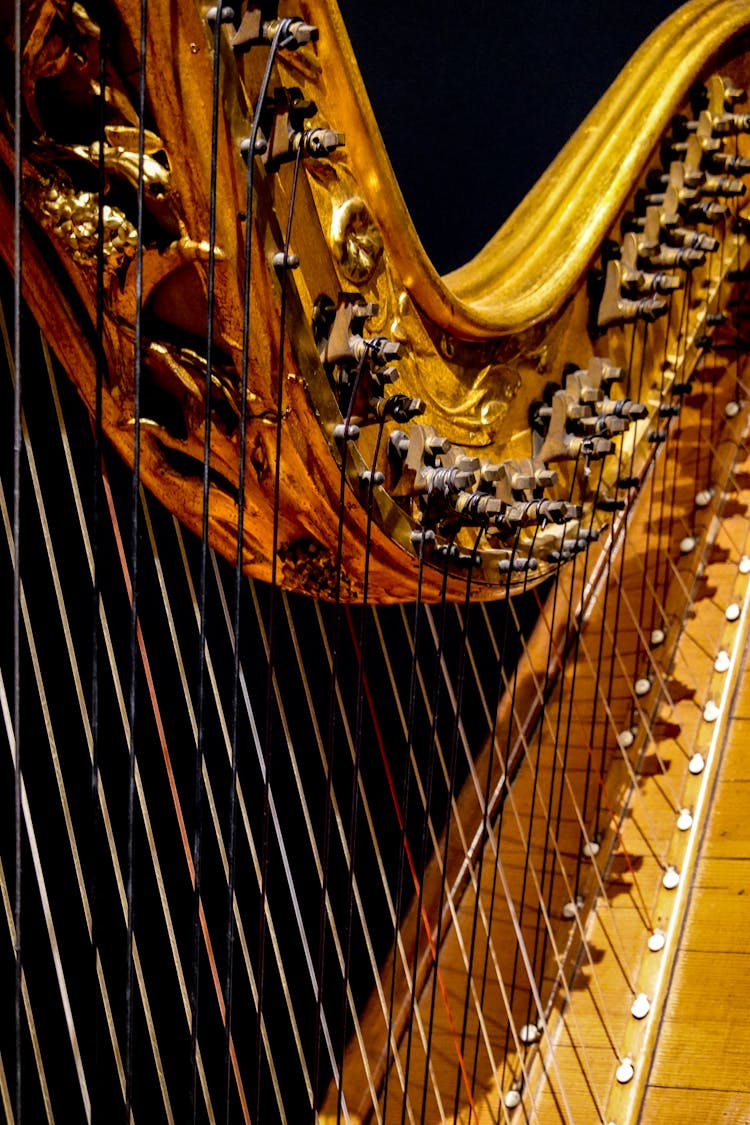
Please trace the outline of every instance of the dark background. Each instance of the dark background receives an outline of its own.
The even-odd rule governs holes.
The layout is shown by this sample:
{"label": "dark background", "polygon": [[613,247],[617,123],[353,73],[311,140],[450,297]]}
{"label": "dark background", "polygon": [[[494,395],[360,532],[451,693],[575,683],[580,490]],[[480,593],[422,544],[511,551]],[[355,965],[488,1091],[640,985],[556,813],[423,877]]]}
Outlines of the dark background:
{"label": "dark background", "polygon": [[534,183],[653,28],[680,6],[677,0],[528,0],[523,4],[504,0],[475,0],[472,4],[350,0],[339,1],[386,146],[421,239],[441,273],[463,264],[480,249]]}

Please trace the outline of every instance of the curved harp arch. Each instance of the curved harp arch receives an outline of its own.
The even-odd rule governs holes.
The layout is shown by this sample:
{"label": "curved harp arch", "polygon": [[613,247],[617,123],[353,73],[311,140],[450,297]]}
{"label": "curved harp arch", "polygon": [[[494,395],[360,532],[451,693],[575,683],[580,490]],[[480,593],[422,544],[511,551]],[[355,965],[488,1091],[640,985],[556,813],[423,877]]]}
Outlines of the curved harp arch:
{"label": "curved harp arch", "polygon": [[[95,519],[70,475],[81,532],[63,523],[94,596],[93,640],[75,650],[37,474],[43,459],[21,413],[16,438],[39,510],[38,557],[50,556],[50,587],[36,617],[16,576],[15,684],[0,665],[4,727],[17,800],[15,917],[4,856],[1,895],[16,971],[16,1030],[25,1058],[12,1076],[2,1040],[0,1096],[8,1117],[26,1089],[43,1109],[81,1102],[82,1120],[103,1117],[113,1104],[138,1120],[419,1122],[624,1124],[642,1096],[681,918],[668,894],[692,868],[721,745],[729,720],[747,622],[747,519],[727,497],[745,492],[747,214],[740,181],[750,167],[750,117],[736,107],[750,74],[747,3],[694,0],[656,31],[521,206],[473,261],[439,279],[410,223],[335,4],[305,0],[297,46],[285,41],[292,4],[199,5],[124,0],[89,11],[65,0],[34,0],[22,22],[22,167],[14,170],[11,112],[0,120],[0,223],[13,225],[12,172],[24,211],[21,291],[95,421],[97,473],[103,434],[134,469],[129,567],[108,474],[95,478]],[[38,888],[41,946],[48,939],[71,1071],[49,1061],[43,974],[15,925]],[[25,405],[33,419],[39,372],[49,380],[67,473],[73,460],[54,365],[44,343],[25,366]],[[111,559],[121,559],[131,643],[120,646],[101,591]],[[701,608],[716,556],[731,569],[732,616]],[[137,489],[141,481],[201,539],[201,553],[168,524],[169,540]],[[64,639],[44,653],[51,604],[64,622]],[[2,492],[4,530],[15,569],[11,503]],[[82,970],[70,952],[76,935],[91,956]],[[270,42],[279,48],[259,105]],[[23,869],[23,844],[45,858]],[[108,1037],[87,1034],[93,1009]],[[47,892],[60,870],[63,906]],[[152,550],[139,572],[139,536]],[[103,541],[94,563],[89,524]],[[208,546],[236,564],[230,575]],[[95,841],[81,865],[80,837]],[[24,711],[19,683],[34,688]]]}
{"label": "curved harp arch", "polygon": [[[339,16],[330,4],[308,8],[320,36],[294,52],[279,50],[267,100],[256,116],[271,149],[257,160],[250,244],[243,231],[247,174],[239,149],[249,129],[264,50],[233,51],[234,28],[225,23],[215,31],[222,45],[219,73],[225,117],[216,137],[215,253],[209,241],[212,51],[213,33],[195,9],[150,14],[144,96],[148,110],[146,214],[142,279],[147,347],[143,364],[149,403],[140,454],[143,480],[196,531],[202,526],[203,413],[209,409],[211,425],[209,520],[213,544],[230,559],[235,557],[238,478],[244,479],[243,557],[246,573],[268,579],[283,559],[277,579],[289,588],[333,598],[332,572],[341,574],[339,598],[405,600],[421,581],[423,598],[462,597],[466,567],[474,568],[473,597],[502,597],[553,574],[583,525],[597,538],[608,526],[586,484],[587,460],[609,456],[599,487],[602,502],[616,503],[615,449],[644,442],[659,403],[636,404],[626,433],[600,422],[592,445],[592,409],[575,425],[540,416],[539,405],[572,362],[585,371],[592,355],[599,368],[586,379],[612,387],[601,360],[626,367],[622,337],[607,345],[586,285],[599,253],[655,158],[657,142],[694,82],[745,30],[741,4],[691,4],[655,32],[519,209],[475,260],[442,281],[424,255],[393,177]],[[93,325],[97,301],[90,252],[67,243],[64,200],[96,198],[75,186],[91,178],[100,143],[69,128],[35,89],[58,91],[62,103],[86,107],[88,133],[93,127],[92,76],[74,73],[62,54],[58,79],[30,63],[26,70],[25,95],[34,133],[26,159],[29,207],[68,276],[74,304],[60,309],[55,337],[75,335],[74,303],[83,301]],[[127,214],[109,207],[106,230],[122,221],[131,241],[105,272],[105,360],[110,372],[103,399],[105,429],[127,459],[132,459],[132,350],[136,312],[135,236]],[[137,168],[135,114],[124,78],[128,56],[116,47],[108,64],[116,94],[107,113],[103,197],[124,190]],[[207,363],[193,329],[206,317],[209,258],[213,273],[216,359],[209,405],[202,407],[201,367]],[[300,269],[279,268],[290,201],[294,145],[307,144],[290,231]],[[73,376],[93,411],[94,357],[79,340]],[[124,3],[112,18],[123,42],[137,42],[138,7]],[[91,58],[97,57],[97,30],[70,11],[69,32],[90,41]],[[39,18],[34,33],[52,57],[59,49]],[[50,304],[41,271],[34,271],[37,307]],[[159,77],[172,66],[175,88],[162,91]],[[254,289],[249,307],[243,295],[245,269]],[[364,591],[363,556],[369,559],[370,590]],[[654,68],[657,58],[668,68],[665,81]],[[686,335],[698,334],[696,311]],[[339,506],[348,512],[339,535]],[[236,426],[244,408],[248,429]],[[282,300],[286,319],[278,339]]]}
{"label": "curved harp arch", "polygon": [[718,3],[713,0],[694,0],[662,23],[649,37],[529,193],[482,250],[470,261],[440,279],[421,245],[391,169],[340,15],[329,5],[324,6],[328,35],[321,37],[320,50],[327,53],[331,66],[346,76],[341,89],[352,90],[353,98],[341,97],[340,114],[353,139],[348,143],[363,191],[372,190],[368,203],[381,229],[390,255],[418,307],[437,325],[458,337],[485,339],[520,332],[553,317],[579,285],[676,112],[681,108],[692,86],[734,38],[747,31],[750,22],[741,0]]}

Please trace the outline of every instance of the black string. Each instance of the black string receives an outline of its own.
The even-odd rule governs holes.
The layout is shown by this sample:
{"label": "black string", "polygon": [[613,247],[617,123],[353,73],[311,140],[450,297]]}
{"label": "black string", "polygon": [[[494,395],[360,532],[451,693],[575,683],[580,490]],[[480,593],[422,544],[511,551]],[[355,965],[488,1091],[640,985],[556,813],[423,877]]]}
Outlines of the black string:
{"label": "black string", "polygon": [[346,1056],[348,997],[352,950],[354,906],[354,877],[358,819],[365,688],[366,631],[370,569],[370,552],[374,507],[374,481],[384,430],[384,419],[379,424],[371,462],[367,501],[367,510],[364,549],[364,564],[358,652],[358,662],[354,733],[354,753],[347,846],[349,855],[347,878],[344,970],[342,984],[341,1046],[339,1060],[339,1076],[336,1109],[336,1125],[340,1125],[343,1106],[344,1063]]}
{"label": "black string", "polygon": [[[626,538],[624,524],[620,528],[622,541],[620,548],[619,561],[620,582],[616,584],[614,620],[611,631],[612,643],[609,655],[610,661],[608,680],[605,697],[611,700],[613,691],[617,645],[622,596],[622,582],[625,566]],[[608,741],[608,724],[604,722],[600,747],[600,758],[594,822],[594,835],[600,836],[601,810]],[[640,401],[646,352],[647,325],[644,326],[637,390],[633,397],[635,401]],[[632,393],[630,386],[633,368],[637,335],[637,324],[634,324],[626,379],[628,392]],[[601,691],[601,660],[597,666],[596,680],[594,687],[595,699],[598,703]],[[609,587],[613,564],[612,552],[607,558],[607,578],[605,588],[605,600]],[[617,477],[621,480],[622,474],[624,445],[620,444]],[[602,613],[601,633],[606,634],[607,622],[607,608],[606,603]],[[627,469],[627,475],[632,477],[635,452],[634,447]],[[613,526],[612,540],[613,552],[615,544],[615,527]],[[592,719],[592,733],[594,729],[594,720]]]}
{"label": "black string", "polygon": [[[440,952],[442,939],[443,909],[446,888],[452,819],[452,805],[455,789],[466,664],[468,627],[470,614],[471,587],[478,547],[485,528],[479,528],[468,562],[461,633],[451,740],[447,805],[442,862],[443,877],[440,882],[440,890],[436,916],[437,920],[434,957],[430,968],[431,980],[425,981],[425,988],[431,987],[430,1005],[420,1121],[424,1124],[427,1108],[428,1080],[430,1066]],[[463,1064],[463,1052],[459,1051],[459,1079],[465,1071]],[[433,712],[433,729],[436,729],[437,715]],[[439,649],[441,654],[443,637],[441,631]],[[426,810],[426,821],[429,817],[429,804]],[[447,611],[447,607],[443,605],[443,616]],[[424,866],[421,883],[424,884]]]}
{"label": "black string", "polygon": [[131,489],[130,566],[131,600],[129,653],[130,659],[130,681],[128,707],[129,733],[129,755],[127,814],[127,910],[126,969],[125,1120],[129,1125],[133,1101],[134,1063],[134,963],[133,950],[135,902],[135,828],[136,716],[138,632],[138,555],[140,467],[140,408],[142,345],[144,183],[147,28],[148,0],[141,0],[140,59],[138,102],[139,125],[138,135],[137,234],[135,294],[134,383],[134,461]]}
{"label": "black string", "polygon": [[[552,898],[555,870],[554,850],[556,841],[559,837],[559,809],[556,829],[552,829],[552,812],[558,765],[560,736],[564,706],[562,688],[566,688],[568,711],[568,731],[563,752],[564,763],[562,767],[563,777],[568,754],[570,722],[574,700],[578,650],[574,638],[571,644],[575,580],[578,557],[575,553],[569,568],[570,580],[563,641],[558,670],[556,676],[560,686],[556,711],[554,742],[547,803],[544,810],[547,822],[545,834],[538,890],[540,905],[536,912],[531,965],[538,974],[539,991],[542,987],[547,948],[548,929],[541,904],[547,878],[549,856],[553,855],[549,865],[550,882],[547,897],[547,917]],[[579,473],[580,450],[576,457],[571,475],[570,502]],[[530,1023],[534,1001],[531,990],[527,1001],[526,1024]],[[573,650],[573,674],[569,688],[565,680],[572,650]],[[540,750],[544,735],[544,724],[540,720],[539,729]],[[584,482],[587,482],[589,465],[584,461]],[[559,797],[561,805],[564,789],[562,779]],[[529,833],[527,848],[531,849],[531,831]],[[581,585],[585,587],[585,572]],[[585,492],[581,502],[585,502]]]}
{"label": "black string", "polygon": [[322,876],[318,926],[318,952],[316,968],[316,1000],[313,1054],[313,1122],[317,1116],[316,1108],[319,1094],[323,991],[325,967],[326,926],[330,849],[330,838],[333,784],[332,778],[335,750],[339,647],[341,624],[341,588],[347,471],[348,446],[353,409],[359,386],[368,358],[368,349],[365,347],[358,362],[351,388],[351,393],[341,434],[341,466],[339,495],[337,544],[335,562],[334,606],[326,742],[326,775],[323,833],[321,854]]}
{"label": "black string", "polygon": [[[499,759],[502,772],[497,812],[496,838],[497,842],[497,858],[493,868],[491,892],[488,900],[493,904],[496,898],[498,874],[502,862],[500,852],[506,800],[510,791],[511,778],[521,758],[513,752],[513,719],[516,714],[516,704],[520,658],[515,661],[512,679],[505,756],[505,760]],[[484,1007],[489,969],[489,954],[491,946],[494,911],[490,911],[483,960],[480,1006]],[[507,690],[504,672],[504,664],[501,651],[498,672],[495,715],[495,725],[503,692]],[[513,999],[512,993],[509,997],[509,1017],[505,1036],[503,1068],[501,1082],[505,1080]],[[520,544],[520,528],[509,559],[508,586],[506,592],[507,605],[514,560]],[[472,1093],[475,1089],[479,1060],[479,1037],[477,1037],[472,1072]],[[486,834],[488,840],[492,827],[491,820],[494,811],[485,807]],[[538,524],[534,529],[528,552],[529,557],[533,556],[539,529]],[[530,571],[526,568],[521,593],[525,593],[529,583]],[[510,622],[506,619],[505,643],[507,643],[507,629]],[[559,582],[559,567],[554,583]],[[492,770],[492,759],[487,768]],[[525,738],[522,732],[521,741]]]}
{"label": "black string", "polygon": [[[398,862],[397,881],[394,908],[394,934],[391,955],[392,972],[388,1010],[388,1018],[382,1099],[384,1119],[386,1114],[390,1073],[391,1044],[394,1032],[394,1020],[398,953],[401,913],[403,908],[405,863],[407,851],[407,823],[410,794],[411,764],[415,719],[418,672],[418,648],[420,643],[425,552],[425,533],[418,533],[417,542],[418,567],[412,636],[413,640],[406,725],[407,743],[405,750],[405,764],[401,798],[401,824],[398,851]],[[408,1088],[405,1083],[404,1102],[407,1097]],[[416,986],[412,980],[412,989]]]}
{"label": "black string", "polygon": [[205,727],[205,700],[208,544],[209,531],[212,412],[212,386],[214,334],[216,238],[216,200],[218,153],[219,87],[221,55],[219,38],[220,34],[223,0],[218,0],[213,65],[211,139],[209,195],[209,249],[207,270],[206,360],[203,421],[204,431],[202,481],[202,517],[200,550],[198,606],[199,614],[198,671],[196,694],[196,722],[197,730],[193,788],[193,834],[192,973],[190,999],[190,1111],[194,1123],[197,1115],[197,1070],[200,976],[200,931],[204,787],[203,782]]}
{"label": "black string", "polygon": [[[506,601],[501,642],[498,647],[498,671],[488,739],[488,758],[482,808],[482,820],[476,874],[476,888],[472,921],[467,973],[467,984],[464,1001],[460,1042],[460,1054],[464,1057],[476,949],[485,853],[490,831],[490,797],[494,772],[497,725],[504,680],[503,675],[505,656],[509,633],[510,615],[507,603],[510,593],[514,561],[520,540],[522,528],[518,527],[509,560],[504,595]],[[484,1010],[492,919],[492,910],[487,925],[487,937],[479,1009]],[[480,1037],[477,1033],[471,1076],[470,1090],[472,1101],[474,1096],[478,1063]],[[459,1102],[462,1074],[457,1067],[453,1119],[458,1119]]]}
{"label": "black string", "polygon": [[[269,843],[271,779],[273,734],[273,692],[276,657],[276,623],[278,603],[278,548],[281,493],[281,471],[284,395],[284,355],[286,340],[286,321],[288,290],[288,266],[298,181],[304,147],[301,142],[295,156],[281,271],[281,281],[277,383],[274,496],[270,591],[269,596],[268,655],[265,702],[266,706],[263,754],[263,794],[261,840],[261,884],[259,910],[256,1029],[256,1057],[258,1069],[258,1078],[256,1087],[255,1120],[260,1122],[261,1070],[263,1051],[263,1040],[262,1036],[266,941],[266,907],[270,858]],[[236,765],[233,741],[232,827],[236,819]],[[236,637],[236,651],[239,651],[239,637]],[[234,877],[234,857],[230,861]],[[231,971],[231,959],[228,963]]]}
{"label": "black string", "polygon": [[14,1012],[15,1046],[15,1105],[17,1125],[22,1122],[22,876],[22,800],[20,632],[21,556],[21,469],[22,435],[21,419],[22,403],[22,365],[21,342],[22,302],[22,261],[21,226],[23,182],[22,173],[22,31],[23,0],[15,0],[14,77],[14,284],[13,292],[14,358],[15,373],[13,415],[13,658],[13,715],[15,750],[14,798],[14,849],[15,885],[14,889],[15,969]]}
{"label": "black string", "polygon": [[[541,698],[541,706],[545,707],[549,697],[552,678],[552,661],[554,642],[554,626],[557,616],[557,603],[560,585],[560,569],[558,566],[551,599],[550,628]],[[532,771],[532,788],[529,800],[529,813],[526,834],[527,841],[531,841],[534,827],[539,768],[544,726],[541,715],[537,725],[536,752],[535,762],[529,764]],[[517,911],[520,920],[523,916],[526,902],[531,858],[531,847],[527,846],[524,862],[519,905]],[[514,955],[509,1000],[512,1011],[518,982],[520,954],[520,947],[517,943]],[[510,1022],[506,1029],[504,1059],[508,1056],[510,1029]],[[502,1073],[505,1074],[505,1060]],[[545,837],[545,850],[547,845]]]}
{"label": "black string", "polygon": [[[251,316],[251,282],[255,157],[262,110],[266,99],[272,71],[281,39],[286,32],[288,21],[282,20],[276,29],[270,48],[253,115],[247,151],[245,238],[243,266],[243,312],[239,426],[237,539],[234,569],[234,603],[232,619],[233,659],[232,693],[228,879],[227,894],[224,1053],[225,1110],[228,1120],[230,1100],[231,1026],[233,1001],[234,919],[234,903],[236,872],[236,820],[239,725],[239,688],[241,672],[240,642],[245,510],[245,484],[247,459],[248,383]],[[212,220],[215,213],[215,146],[218,129],[220,31],[222,24],[222,0],[216,8],[212,135],[212,183],[211,198]],[[204,482],[208,467],[204,457]],[[212,236],[210,250],[215,253],[214,240]],[[204,533],[202,551],[207,548]],[[210,364],[206,376],[210,381]],[[197,978],[197,963],[193,972]],[[195,1083],[195,1059],[193,1073]]]}
{"label": "black string", "polygon": [[[106,63],[108,47],[105,18],[100,29],[99,54],[99,101],[97,176],[98,203],[96,257],[95,359],[95,402],[91,502],[92,595],[91,602],[91,727],[92,749],[90,781],[91,823],[91,860],[88,885],[92,932],[91,949],[92,995],[93,999],[92,1030],[93,1076],[98,1075],[100,1054],[99,1045],[101,1025],[97,968],[99,953],[99,917],[98,898],[101,810],[99,791],[100,767],[99,760],[100,724],[100,619],[101,597],[100,574],[100,514],[102,498],[103,416],[103,390],[106,361],[104,350],[104,210],[105,178]],[[92,1120],[97,1122],[99,1114],[99,1084],[95,1076],[92,1093]]]}
{"label": "black string", "polygon": [[[668,508],[663,499],[659,507],[656,535],[656,541],[662,548],[656,559],[653,578],[652,609],[648,626],[652,635],[658,618],[665,633],[669,624],[666,618],[666,596],[669,578],[669,556],[674,522],[676,471],[679,460],[679,441],[682,429],[682,420],[678,414],[672,437],[672,467],[673,477],[670,503]],[[675,375],[679,371],[681,349],[686,348],[685,327],[692,292],[692,274],[688,272],[676,330]],[[661,479],[662,497],[666,496],[669,473],[669,461],[665,456],[661,466]],[[649,512],[653,503],[656,485],[655,479],[650,492]],[[661,557],[662,553],[664,557],[664,577],[661,581]],[[670,387],[670,404],[675,400],[674,392]],[[647,537],[653,521],[649,517],[647,529]],[[688,374],[686,370],[682,377],[683,381],[687,379]],[[661,606],[657,605],[657,597],[660,593]],[[668,337],[665,341],[665,354],[668,341]],[[678,399],[680,405],[683,400],[680,395]],[[665,518],[667,522],[667,530],[665,535]]]}
{"label": "black string", "polygon": [[[401,1125],[405,1124],[413,1038],[414,1010],[417,1000],[417,982],[421,933],[423,924],[422,915],[424,896],[430,821],[436,757],[437,733],[441,684],[440,670],[445,638],[447,611],[447,588],[451,555],[449,544],[445,551],[445,560],[442,573],[440,600],[441,616],[436,650],[434,684],[431,702],[431,721],[427,750],[428,756],[425,783],[424,812],[420,844],[419,885],[416,908],[416,930],[415,934],[410,1005],[408,1024],[406,1057],[404,1068],[404,1096],[401,1112]],[[428,1041],[426,1053],[429,1060],[430,1045]],[[447,812],[448,823],[450,818],[450,803]]]}
{"label": "black string", "polygon": [[[549,805],[551,810],[559,756],[558,750],[563,704],[567,703],[567,714],[563,752],[560,764],[560,779],[552,845],[560,841],[565,784],[568,764],[582,629],[584,624],[583,604],[573,621],[573,591],[576,587],[575,578],[577,556],[573,558],[570,582],[571,596],[569,600],[566,627],[566,642],[563,665],[560,671],[556,729],[555,734],[555,752],[552,759]],[[550,937],[549,928],[546,924],[542,932],[542,945],[539,959],[538,980],[541,994]],[[546,902],[547,917],[551,917],[555,882],[557,871],[554,859],[551,863]],[[587,582],[590,554],[591,536],[586,534],[583,556],[583,571],[580,581],[580,590],[585,591]],[[591,518],[587,531],[591,532],[603,478],[604,464],[602,460],[596,486],[591,502]],[[578,875],[582,855],[583,833],[582,828],[576,860],[576,877],[573,894],[576,899],[579,890]],[[585,503],[590,470],[590,466],[586,464],[583,471],[584,481],[582,502]],[[542,867],[541,890],[545,884],[547,852],[545,848]],[[564,677],[567,667],[572,664],[571,684],[566,685]],[[531,1020],[532,998],[530,994],[527,1012],[527,1024]],[[535,935],[534,957],[531,962],[536,966],[537,935]],[[561,854],[558,858],[558,865],[563,871],[563,860]],[[566,700],[563,700],[563,686],[566,690]],[[539,924],[540,912],[537,923],[537,931]]]}

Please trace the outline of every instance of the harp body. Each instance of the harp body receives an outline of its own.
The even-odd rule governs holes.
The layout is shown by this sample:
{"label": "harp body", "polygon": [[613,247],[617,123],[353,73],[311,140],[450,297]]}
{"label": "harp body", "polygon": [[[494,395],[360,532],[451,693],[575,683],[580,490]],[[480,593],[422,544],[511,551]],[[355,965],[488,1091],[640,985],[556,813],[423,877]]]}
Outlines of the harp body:
{"label": "harp body", "polygon": [[[49,340],[24,367],[15,438],[27,444],[26,488],[39,493],[29,398],[44,364],[69,468],[68,418],[84,409],[59,391],[51,347],[73,383],[95,430],[93,510],[81,516],[83,588],[93,593],[93,640],[52,642],[75,671],[84,734],[59,764],[25,572],[21,499],[3,501],[16,620],[14,653],[2,667],[5,726],[16,795],[16,875],[2,874],[8,931],[16,957],[16,1065],[2,1046],[4,1109],[20,1115],[25,1088],[52,1120],[59,1097],[75,1097],[88,1120],[116,1102],[142,1120],[155,1104],[167,1120],[392,1120],[626,1122],[641,1112],[679,927],[743,672],[745,487],[747,229],[743,178],[750,163],[750,119],[738,101],[750,78],[746,4],[695,0],[653,35],[518,210],[474,261],[441,280],[424,254],[392,175],[339,14],[330,3],[204,11],[190,4],[143,7],[128,0],[96,17],[79,5],[33,3],[22,13],[19,121],[6,99],[0,223],[21,236],[0,241],[19,294]],[[23,852],[52,848],[52,830],[37,844],[44,789],[24,789],[39,733],[20,699],[27,684],[39,699],[85,924],[76,923],[93,955],[83,969],[58,937],[40,860],[34,869],[61,998],[80,980],[90,1007],[63,1002],[75,1094],[48,1061],[33,952],[22,958]],[[170,604],[160,638],[144,607],[167,597],[162,558],[182,568],[183,622]],[[116,514],[119,470],[100,452],[104,437],[134,473],[129,549]],[[140,482],[206,546],[168,546]],[[109,624],[102,589],[118,554],[130,628]],[[720,565],[736,616],[704,609],[703,587]],[[118,766],[104,754],[108,694],[121,717]],[[185,700],[187,719],[159,705],[158,671]],[[138,539],[147,539],[155,575],[138,600]],[[181,1033],[172,1051],[154,1008],[167,996]],[[41,549],[56,574],[55,550],[40,504]],[[130,678],[130,703],[118,677],[117,628]],[[195,777],[174,752],[181,739],[195,751]],[[90,765],[91,806],[71,797]],[[217,558],[208,564],[208,547],[235,567],[233,593]],[[24,349],[6,326],[7,351],[17,369]],[[161,986],[157,961],[168,953],[173,981]],[[5,16],[6,60],[14,58],[12,18]],[[168,933],[149,937],[149,909]],[[300,745],[317,745],[316,773]],[[94,858],[77,858],[83,834]]]}

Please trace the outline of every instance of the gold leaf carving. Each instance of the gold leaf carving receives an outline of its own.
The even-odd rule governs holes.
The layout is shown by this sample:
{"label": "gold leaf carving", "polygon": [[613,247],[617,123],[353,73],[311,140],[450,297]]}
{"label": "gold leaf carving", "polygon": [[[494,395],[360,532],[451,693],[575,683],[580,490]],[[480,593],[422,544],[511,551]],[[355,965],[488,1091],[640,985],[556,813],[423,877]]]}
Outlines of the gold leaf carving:
{"label": "gold leaf carving", "polygon": [[336,206],[332,213],[330,237],[332,247],[344,276],[355,285],[362,285],[372,277],[380,263],[383,251],[383,239],[364,202],[360,197],[355,196]]}

